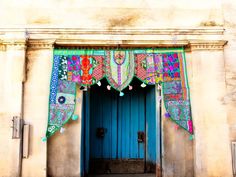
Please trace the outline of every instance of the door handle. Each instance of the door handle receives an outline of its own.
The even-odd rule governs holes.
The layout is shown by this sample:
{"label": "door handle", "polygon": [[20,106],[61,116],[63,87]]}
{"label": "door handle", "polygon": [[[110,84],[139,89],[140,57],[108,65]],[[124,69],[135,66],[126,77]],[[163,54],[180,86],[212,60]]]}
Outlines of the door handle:
{"label": "door handle", "polygon": [[108,129],[103,128],[99,127],[101,128],[97,128],[96,131],[96,136],[99,138],[103,138],[104,137],[107,130]]}
{"label": "door handle", "polygon": [[138,131],[138,143],[144,143],[145,141],[145,133],[142,131]]}

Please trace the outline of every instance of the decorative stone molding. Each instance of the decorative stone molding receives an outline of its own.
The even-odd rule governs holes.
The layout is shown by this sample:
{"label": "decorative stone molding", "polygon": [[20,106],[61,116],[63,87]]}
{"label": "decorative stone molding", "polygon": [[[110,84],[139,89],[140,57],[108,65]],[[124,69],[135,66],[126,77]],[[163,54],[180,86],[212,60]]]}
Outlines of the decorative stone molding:
{"label": "decorative stone molding", "polygon": [[[134,28],[130,29],[126,28],[98,29],[68,28],[29,28],[16,31],[13,29],[0,29],[0,39],[1,37],[1,33],[5,35],[9,33],[10,40],[15,35],[20,38],[28,38],[27,45],[27,50],[32,50],[53,49],[54,45],[66,47],[88,46],[111,46],[132,47],[179,47],[184,46],[188,51],[201,50],[222,50],[226,42],[224,39],[224,29],[221,27],[205,27],[203,28],[189,28],[183,29],[179,28],[147,29]],[[24,41],[21,45],[20,42],[6,42],[7,48],[24,46]]]}
{"label": "decorative stone molding", "polygon": [[26,50],[27,36],[26,30],[24,28],[21,28],[17,29],[1,29],[0,32],[0,44],[4,45],[3,50]]}
{"label": "decorative stone molding", "polygon": [[120,28],[104,29],[88,28],[90,29],[84,28],[28,28],[27,31],[31,36],[35,36],[44,34],[49,35],[55,35],[57,36],[62,34],[73,35],[92,35],[96,34],[103,35],[151,35],[201,35],[221,35],[224,33],[224,29],[221,27],[208,27],[204,28],[171,28],[155,29],[149,28],[145,29],[141,28]]}
{"label": "decorative stone molding", "polygon": [[28,42],[28,50],[36,50],[49,49],[53,49],[54,47],[55,40],[53,39],[29,39]]}
{"label": "decorative stone molding", "polygon": [[224,29],[220,27],[207,27],[205,28],[188,28],[184,29],[178,28],[174,29],[141,29],[137,28],[129,29],[124,28],[100,29],[92,29],[70,28],[43,28],[37,29],[31,28],[27,30],[30,39],[34,40],[47,38],[48,39],[55,39],[55,45],[62,46],[69,46],[67,47],[76,46],[116,46],[118,45],[122,47],[178,47],[183,46],[189,50],[221,50],[225,44],[225,41],[222,40],[224,32]]}
{"label": "decorative stone molding", "polygon": [[227,41],[223,40],[218,40],[214,41],[190,41],[190,47],[191,51],[200,50],[223,50],[225,45],[227,44]]}
{"label": "decorative stone molding", "polygon": [[26,40],[24,39],[18,39],[14,40],[14,39],[11,40],[7,39],[9,40],[5,40],[1,43],[4,45],[5,45],[5,49],[8,50],[26,50]]}
{"label": "decorative stone molding", "polygon": [[119,47],[175,47],[186,46],[190,43],[186,40],[180,40],[176,41],[168,40],[116,40],[118,39],[110,40],[101,40],[83,39],[59,39],[55,41],[55,44],[59,46],[89,46],[95,46],[93,47],[106,46],[115,47],[119,45]]}
{"label": "decorative stone molding", "polygon": [[5,45],[0,43],[0,51],[6,51],[6,46]]}

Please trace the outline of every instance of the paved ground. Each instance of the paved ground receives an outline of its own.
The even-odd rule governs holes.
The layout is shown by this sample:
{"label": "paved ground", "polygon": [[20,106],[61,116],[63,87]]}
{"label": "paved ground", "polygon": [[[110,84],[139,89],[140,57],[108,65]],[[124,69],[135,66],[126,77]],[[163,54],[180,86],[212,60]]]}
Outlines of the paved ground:
{"label": "paved ground", "polygon": [[106,174],[104,175],[91,175],[88,177],[155,177],[155,174]]}

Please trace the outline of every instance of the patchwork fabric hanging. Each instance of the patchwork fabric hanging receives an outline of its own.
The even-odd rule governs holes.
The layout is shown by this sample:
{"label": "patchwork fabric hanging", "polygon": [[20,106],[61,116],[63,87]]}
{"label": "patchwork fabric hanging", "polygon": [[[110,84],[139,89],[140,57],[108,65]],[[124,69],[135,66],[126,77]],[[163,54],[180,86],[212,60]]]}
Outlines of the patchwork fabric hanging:
{"label": "patchwork fabric hanging", "polygon": [[176,53],[169,53],[163,54],[162,58],[163,68],[164,69],[163,74],[163,90],[165,109],[166,107],[167,113],[171,116],[169,117],[173,120],[180,126],[186,130],[191,134],[193,134],[193,126],[191,116],[191,107],[190,102],[189,87],[187,77],[186,64],[183,52],[180,52]]}
{"label": "patchwork fabric hanging", "polygon": [[132,80],[134,76],[134,57],[133,53],[127,50],[111,50],[106,52],[105,69],[106,77],[110,85],[115,89],[119,91],[121,91],[129,85]]}
{"label": "patchwork fabric hanging", "polygon": [[161,84],[163,89],[164,103],[168,116],[178,125],[183,128],[191,134],[193,134],[193,127],[192,123],[189,90],[184,52],[183,48],[173,49],[161,49],[157,48],[153,49],[147,48],[149,49],[124,49],[108,50],[76,49],[78,50],[58,49],[54,50],[53,64],[50,88],[48,124],[46,135],[43,140],[45,140],[52,135],[71,119],[75,119],[76,115],[74,115],[76,92],[76,85],[87,87],[96,84],[100,84],[101,79],[106,78],[109,84],[108,89],[112,88],[120,92],[120,97],[125,94],[121,91],[129,86],[129,90],[132,90],[129,85],[134,77],[136,77],[143,82],[142,86],[149,85]]}

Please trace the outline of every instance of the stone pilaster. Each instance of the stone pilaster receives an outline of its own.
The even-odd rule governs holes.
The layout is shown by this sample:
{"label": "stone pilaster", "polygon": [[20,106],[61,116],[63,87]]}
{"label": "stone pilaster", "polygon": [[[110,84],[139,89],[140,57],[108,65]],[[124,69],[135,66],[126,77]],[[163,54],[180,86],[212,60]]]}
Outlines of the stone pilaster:
{"label": "stone pilaster", "polygon": [[224,41],[217,41],[213,42],[209,41],[201,42],[190,42],[191,52],[187,58],[187,62],[190,69],[188,72],[190,83],[191,101],[195,135],[194,143],[195,143],[194,151],[195,161],[194,159],[195,175],[196,177],[215,176],[223,176],[228,177],[232,176],[231,161],[230,144],[228,132],[227,114],[225,106],[222,99],[226,93],[225,72],[223,49],[226,42]]}
{"label": "stone pilaster", "polygon": [[1,52],[6,50],[6,46],[0,42],[0,50]]}
{"label": "stone pilaster", "polygon": [[30,133],[30,137],[33,141],[30,142],[30,146],[34,147],[32,156],[31,154],[29,159],[23,159],[22,166],[22,176],[33,177],[36,173],[37,176],[46,177],[47,175],[47,142],[42,142],[41,139],[45,134],[47,126],[48,117],[48,99],[50,87],[50,83],[52,67],[53,57],[53,50],[54,40],[40,39],[29,39],[27,45],[27,67],[27,80],[24,86],[25,89],[24,94],[24,120],[29,123],[33,126],[37,127]]}
{"label": "stone pilaster", "polygon": [[[12,139],[12,120],[15,116],[20,119],[23,119],[23,83],[25,80],[25,64],[26,40],[24,31],[19,32],[5,32],[4,36],[0,42],[0,66],[1,73],[0,78],[1,83],[0,90],[0,106],[1,104],[0,113],[1,125],[0,129],[5,133],[0,135],[0,144],[4,144],[4,149],[0,153],[1,158],[0,161],[0,166],[5,167],[0,169],[2,176],[20,176],[21,170],[21,145],[22,139],[21,137],[22,133],[21,129],[17,129],[18,132],[21,132],[19,139]],[[7,151],[3,152],[5,148]],[[7,165],[1,165],[3,164],[9,164]]]}
{"label": "stone pilaster", "polygon": [[11,67],[11,69],[9,68],[11,71],[8,76],[10,77],[8,79],[12,81],[13,82],[24,82],[25,80],[25,66],[26,58],[25,60],[26,48],[26,39],[6,39],[8,40],[4,40],[2,44],[3,44],[2,49],[5,50],[6,54],[6,58],[8,65],[8,67]]}

